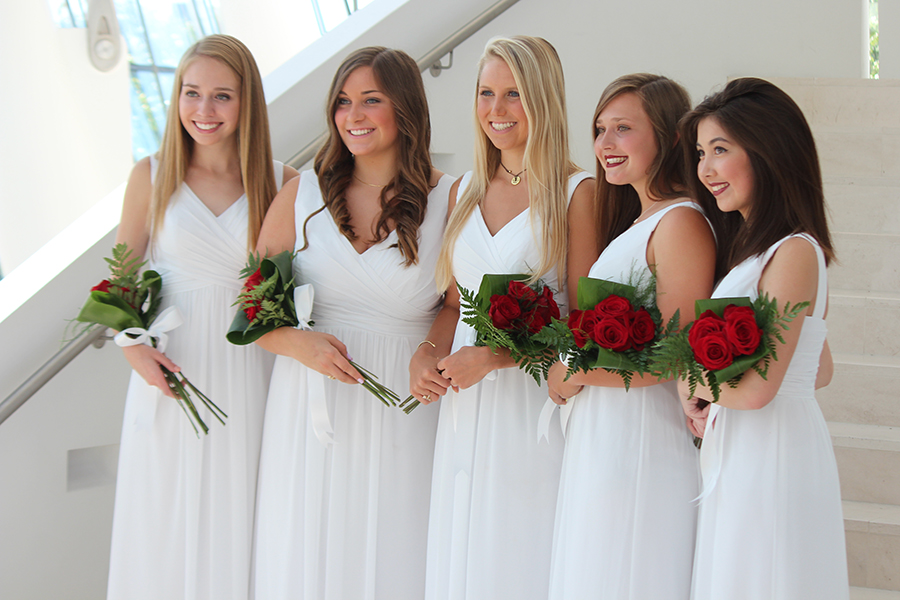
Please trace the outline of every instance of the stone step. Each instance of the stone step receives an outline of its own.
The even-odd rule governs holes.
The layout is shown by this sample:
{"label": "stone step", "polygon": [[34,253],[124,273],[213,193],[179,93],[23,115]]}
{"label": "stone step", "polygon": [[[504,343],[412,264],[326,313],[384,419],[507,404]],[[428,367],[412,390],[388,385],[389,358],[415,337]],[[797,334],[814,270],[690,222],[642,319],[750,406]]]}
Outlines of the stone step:
{"label": "stone step", "polygon": [[900,177],[900,128],[896,127],[873,128],[867,131],[861,131],[858,127],[853,129],[816,127],[813,132],[822,170],[823,177],[886,177],[893,178]]}
{"label": "stone step", "polygon": [[900,178],[890,177],[831,177],[824,180],[825,196],[830,215],[830,226],[832,232],[889,234],[900,235]]}
{"label": "stone step", "polygon": [[863,128],[880,127],[900,127],[900,80],[884,79],[875,80],[867,79],[782,78],[770,80],[783,89],[796,101],[803,111],[812,128],[836,126]]}
{"label": "stone step", "polygon": [[860,587],[850,587],[850,600],[900,600],[900,591],[884,590],[872,588]]}
{"label": "stone step", "polygon": [[900,390],[900,357],[878,357],[837,353],[833,355],[835,366],[834,376],[830,385],[816,391],[816,396],[826,420],[830,422],[849,423],[864,425],[880,425],[900,427],[900,402],[898,402],[898,390]]}
{"label": "stone step", "polygon": [[863,589],[854,590],[851,594],[852,600],[870,600],[896,598],[900,595],[877,594],[879,590],[900,591],[900,506],[849,501],[845,500],[843,505],[850,585]]}
{"label": "stone step", "polygon": [[900,504],[900,427],[829,422],[828,426],[832,439],[840,477],[842,499],[860,502],[884,504]]}
{"label": "stone step", "polygon": [[900,292],[870,292],[863,290],[842,290],[833,288],[829,294],[828,329],[828,342],[833,353],[881,356],[900,356]]}
{"label": "stone step", "polygon": [[833,289],[868,290],[893,293],[900,292],[900,235],[848,233],[833,233],[833,239],[838,261],[829,268],[829,286]]}

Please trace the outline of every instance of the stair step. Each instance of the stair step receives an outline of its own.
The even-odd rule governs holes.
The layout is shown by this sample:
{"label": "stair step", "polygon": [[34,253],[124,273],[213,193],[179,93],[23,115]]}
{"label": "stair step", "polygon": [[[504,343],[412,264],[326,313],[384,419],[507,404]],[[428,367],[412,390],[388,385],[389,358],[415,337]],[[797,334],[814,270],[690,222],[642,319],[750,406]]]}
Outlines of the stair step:
{"label": "stair step", "polygon": [[792,78],[779,78],[770,80],[786,91],[799,104],[812,128],[836,126],[872,128],[873,126],[900,127],[900,81],[888,79],[880,80],[854,79]]}
{"label": "stair step", "polygon": [[835,233],[833,236],[839,264],[832,265],[829,269],[829,283],[832,288],[871,290],[881,292],[900,292],[900,262],[897,258],[900,254],[900,235],[845,233]]}
{"label": "stair step", "polygon": [[832,289],[829,295],[828,334],[829,344],[833,352],[871,355],[896,356],[900,355],[900,292],[871,292],[863,290],[846,290]]}
{"label": "stair step", "polygon": [[900,178],[890,177],[866,177],[862,178],[842,177],[827,177],[824,182],[825,196],[831,219],[830,225],[833,232],[871,233],[900,235],[900,202],[896,201],[900,193]]}
{"label": "stair step", "polygon": [[900,357],[884,357],[843,354],[834,354],[835,369],[832,381],[829,386],[816,390],[816,396],[826,421],[876,425],[900,426],[900,403],[897,399],[900,388]]}
{"label": "stair step", "polygon": [[850,587],[850,600],[900,600],[900,591],[884,590],[872,588],[860,587]]}
{"label": "stair step", "polygon": [[828,426],[831,434],[839,473],[842,498],[846,500],[882,504],[900,504],[900,427],[830,422]]}
{"label": "stair step", "polygon": [[879,591],[889,590],[896,592],[900,591],[900,506],[849,501],[845,500],[843,506],[848,558],[848,572],[851,585],[868,589],[864,591],[856,590],[859,595],[850,594],[854,600],[861,599],[895,598],[895,596],[882,594],[878,595]]}

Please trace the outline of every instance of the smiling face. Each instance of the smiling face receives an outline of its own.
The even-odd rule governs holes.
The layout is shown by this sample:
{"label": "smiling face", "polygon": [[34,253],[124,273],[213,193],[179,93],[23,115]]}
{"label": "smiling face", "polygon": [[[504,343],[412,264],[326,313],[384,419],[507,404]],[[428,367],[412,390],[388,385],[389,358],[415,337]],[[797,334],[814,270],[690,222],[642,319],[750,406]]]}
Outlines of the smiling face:
{"label": "smiling face", "polygon": [[334,111],[334,122],[347,149],[355,156],[372,156],[385,152],[395,152],[398,133],[394,105],[378,84],[372,68],[367,65],[356,69],[350,73],[340,91]]}
{"label": "smiling face", "polygon": [[643,107],[641,99],[635,93],[623,93],[611,100],[599,114],[595,123],[596,135],[594,145],[595,153],[604,171],[608,183],[616,185],[632,185],[642,198],[647,192],[649,177],[649,171],[657,155],[657,141],[651,121]]}
{"label": "smiling face", "polygon": [[184,71],[178,103],[180,120],[184,128],[197,144],[210,145],[233,141],[232,137],[238,129],[241,100],[240,96],[241,82],[236,73],[222,61],[206,56],[200,55]]}
{"label": "smiling face", "polygon": [[739,211],[746,221],[750,212],[754,182],[753,170],[747,153],[720,124],[716,118],[709,116],[700,121],[697,127],[697,149],[699,157],[697,168],[698,177],[716,199],[718,208],[724,212]]}
{"label": "smiling face", "polygon": [[477,108],[477,116],[482,129],[495,147],[501,150],[524,152],[528,137],[528,119],[512,72],[504,60],[495,57],[488,60],[484,65],[479,77]]}

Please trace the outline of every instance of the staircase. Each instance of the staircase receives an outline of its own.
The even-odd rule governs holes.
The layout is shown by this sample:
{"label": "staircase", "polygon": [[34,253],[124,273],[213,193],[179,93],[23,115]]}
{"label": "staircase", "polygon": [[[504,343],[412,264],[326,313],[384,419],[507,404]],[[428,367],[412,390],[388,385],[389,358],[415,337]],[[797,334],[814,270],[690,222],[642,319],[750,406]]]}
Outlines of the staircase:
{"label": "staircase", "polygon": [[830,302],[828,318],[828,340],[836,362],[832,384],[816,393],[831,433],[841,481],[852,600],[900,599],[900,80],[772,79],[798,102],[813,129],[821,162],[832,231],[839,263],[829,268]]}

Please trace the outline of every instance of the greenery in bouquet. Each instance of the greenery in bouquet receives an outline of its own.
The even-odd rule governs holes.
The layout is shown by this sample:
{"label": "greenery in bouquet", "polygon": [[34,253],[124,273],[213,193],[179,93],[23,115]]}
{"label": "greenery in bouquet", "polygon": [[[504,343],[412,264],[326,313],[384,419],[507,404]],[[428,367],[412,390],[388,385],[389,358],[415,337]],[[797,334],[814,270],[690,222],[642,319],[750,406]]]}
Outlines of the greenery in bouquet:
{"label": "greenery in bouquet", "polygon": [[[283,251],[273,256],[261,258],[258,253],[251,253],[240,276],[246,280],[235,303],[238,309],[226,336],[228,341],[237,345],[244,345],[254,342],[267,333],[284,326],[293,327],[300,325],[309,330],[315,323],[309,319],[312,308],[312,286],[304,286],[308,292],[306,305],[299,312],[295,299],[295,292],[298,288],[293,273],[293,262],[296,252]],[[387,406],[394,407],[402,401],[395,392],[377,381],[377,376],[354,362],[349,362],[362,375],[363,381],[361,385]]]}
{"label": "greenery in bouquet", "polygon": [[[104,258],[110,269],[110,276],[91,289],[90,294],[75,321],[85,324],[85,328],[98,324],[121,332],[115,337],[118,345],[134,345],[125,339],[138,340],[157,348],[166,333],[154,331],[153,327],[160,315],[162,279],[155,270],[141,270],[146,263],[132,253],[126,244],[120,243],[113,248],[112,258]],[[201,417],[191,397],[192,392],[198,397],[220,423],[224,425],[227,415],[181,373],[175,373],[160,365],[166,380],[176,399],[198,436],[201,429],[205,435],[209,429]]]}
{"label": "greenery in bouquet", "polygon": [[578,308],[571,311],[566,321],[555,320],[541,338],[553,345],[568,365],[567,378],[578,371],[588,372],[599,367],[619,375],[628,390],[635,374],[650,373],[651,346],[671,329],[677,329],[678,317],[676,313],[664,330],[661,324],[661,315],[655,300],[655,276],[646,277],[633,270],[628,284],[585,277],[580,278],[578,286]]}
{"label": "greenery in bouquet", "polygon": [[785,343],[781,331],[789,330],[789,325],[810,303],[804,302],[794,304],[786,303],[780,312],[777,300],[764,295],[752,301],[747,297],[700,300],[695,301],[696,319],[681,330],[661,340],[655,350],[651,367],[654,374],[665,379],[677,377],[688,381],[690,396],[694,396],[698,384],[709,388],[714,402],[718,402],[723,382],[733,388],[737,386],[746,371],[752,369],[766,380],[771,359],[777,361],[777,342]]}

